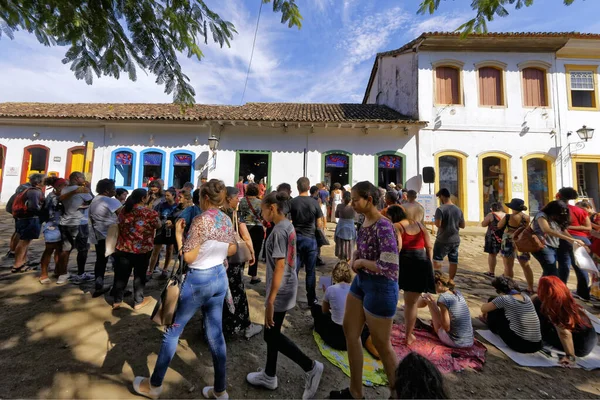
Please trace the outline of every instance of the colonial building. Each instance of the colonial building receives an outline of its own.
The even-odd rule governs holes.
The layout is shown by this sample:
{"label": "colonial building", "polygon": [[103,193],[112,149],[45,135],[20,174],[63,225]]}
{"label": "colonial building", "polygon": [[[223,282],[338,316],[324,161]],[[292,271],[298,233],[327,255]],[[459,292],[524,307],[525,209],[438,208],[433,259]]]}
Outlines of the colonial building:
{"label": "colonial building", "polygon": [[502,33],[474,34],[463,40],[458,33],[435,33],[424,34],[398,49],[377,55],[364,99],[364,104],[384,104],[415,119],[429,121],[428,125],[415,133],[418,150],[417,167],[432,166],[436,172],[435,188],[448,187],[470,221],[480,221],[493,201],[509,201],[511,197],[523,198],[532,213],[553,198],[559,186],[575,186],[583,196],[589,196],[599,207],[600,140],[582,141],[581,137],[591,133],[583,127],[600,127],[600,105],[598,101],[598,67],[600,63],[600,35],[571,33]]}
{"label": "colonial building", "polygon": [[[145,186],[150,179],[163,178],[168,186],[180,187],[186,181],[198,182],[201,176],[223,179],[229,185],[250,174],[272,187],[307,175],[312,182],[323,181],[353,184],[367,179],[382,187],[394,181],[426,194],[447,186],[471,222],[480,221],[492,202],[523,198],[533,214],[552,198],[560,186],[572,185],[600,207],[600,139],[590,137],[592,127],[600,127],[600,100],[598,96],[598,67],[600,63],[600,35],[571,33],[502,33],[474,34],[463,40],[457,33],[425,33],[399,49],[377,55],[362,104],[313,104],[249,103],[243,106],[198,105],[184,109],[172,104],[64,104],[0,103],[0,201],[5,202],[29,173],[38,171],[66,176],[73,170],[90,170],[92,183],[104,177],[114,178],[119,186],[131,189]],[[434,184],[423,183],[423,167],[433,167],[436,176]]]}

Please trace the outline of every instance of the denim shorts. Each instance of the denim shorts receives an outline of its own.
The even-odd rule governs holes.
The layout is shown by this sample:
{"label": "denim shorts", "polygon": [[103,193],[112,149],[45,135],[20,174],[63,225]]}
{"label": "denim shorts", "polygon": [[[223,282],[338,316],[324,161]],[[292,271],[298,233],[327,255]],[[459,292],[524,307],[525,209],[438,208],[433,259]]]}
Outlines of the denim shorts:
{"label": "denim shorts", "polygon": [[40,221],[38,217],[33,217],[31,218],[18,218],[16,221],[16,231],[19,235],[21,240],[29,240],[38,239],[40,235],[41,231],[41,226]]}
{"label": "denim shorts", "polygon": [[363,308],[370,314],[376,317],[385,318],[393,318],[396,314],[399,292],[398,283],[383,276],[374,275],[361,271],[355,277],[350,288],[350,293],[355,297],[363,302]]}
{"label": "denim shorts", "polygon": [[45,241],[45,243],[57,243],[61,242],[62,238],[61,233],[59,229],[59,226],[57,225],[46,223],[44,226],[43,232]]}
{"label": "denim shorts", "polygon": [[457,264],[458,262],[459,249],[460,243],[441,243],[436,241],[434,245],[433,252],[433,260],[438,262],[442,262],[447,255],[449,263]]}

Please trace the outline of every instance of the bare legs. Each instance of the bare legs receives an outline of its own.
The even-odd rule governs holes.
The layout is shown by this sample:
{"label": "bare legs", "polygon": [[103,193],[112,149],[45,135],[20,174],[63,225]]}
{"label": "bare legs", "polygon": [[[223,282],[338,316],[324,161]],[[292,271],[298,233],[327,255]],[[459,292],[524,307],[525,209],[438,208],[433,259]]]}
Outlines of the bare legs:
{"label": "bare legs", "polygon": [[404,292],[404,320],[406,327],[406,344],[409,345],[413,343],[416,339],[413,333],[414,328],[416,321],[418,311],[417,302],[421,295],[420,293],[410,292]]}
{"label": "bare legs", "polygon": [[48,268],[53,254],[54,252],[55,270],[55,275],[58,271],[58,255],[60,251],[60,242],[56,243],[46,243],[44,251],[41,258],[41,272],[40,279],[48,278]]}
{"label": "bare legs", "polygon": [[31,240],[25,240],[21,239],[18,243],[15,250],[15,256],[14,269],[18,269],[22,267],[27,261],[27,251]]}
{"label": "bare legs", "polygon": [[495,275],[495,271],[497,264],[497,254],[493,254],[489,253],[488,256],[488,269],[490,274]]}
{"label": "bare legs", "polygon": [[[521,267],[526,280],[528,286],[528,290],[533,293],[534,291],[534,281],[533,272],[531,268],[529,260],[518,260]],[[503,257],[504,263],[504,275],[513,279],[514,275],[514,263],[515,257]]]}
{"label": "bare legs", "polygon": [[[449,263],[449,276],[450,280],[454,281],[454,278],[457,272],[458,267],[458,263]],[[438,261],[433,261],[434,270],[441,271],[442,269],[442,262]]]}

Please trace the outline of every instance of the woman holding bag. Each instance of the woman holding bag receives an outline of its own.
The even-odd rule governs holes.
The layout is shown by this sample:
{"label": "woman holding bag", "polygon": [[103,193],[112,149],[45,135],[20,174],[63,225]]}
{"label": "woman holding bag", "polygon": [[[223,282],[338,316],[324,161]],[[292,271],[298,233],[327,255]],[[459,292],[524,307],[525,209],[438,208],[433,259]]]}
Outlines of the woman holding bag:
{"label": "woman holding bag", "polygon": [[188,270],[182,286],[174,322],[166,329],[152,378],[136,377],[133,383],[134,391],[143,396],[155,399],[161,395],[164,377],[177,348],[179,338],[186,325],[200,308],[204,315],[204,328],[211,351],[214,368],[214,386],[207,386],[202,391],[204,398],[228,398],[226,379],[226,346],[222,329],[223,306],[228,287],[227,273],[223,264],[226,258],[235,254],[238,249],[231,220],[219,208],[225,203],[227,191],[225,186],[221,180],[213,179],[201,186],[200,201],[203,213],[194,219],[186,239],[182,238],[186,222],[182,218],[176,222],[176,238],[178,247],[182,249],[184,261],[188,264]]}
{"label": "woman holding bag", "polygon": [[[262,326],[251,323],[250,319],[248,302],[243,281],[243,273],[245,262],[235,262],[235,256],[228,259],[227,277],[229,282],[229,286],[233,300],[234,312],[232,312],[226,307],[223,308],[223,330],[225,335],[228,336],[239,333],[244,333],[245,337],[249,339],[262,331]],[[250,256],[249,263],[253,264],[256,257],[253,247],[252,241],[244,220],[240,218],[237,208],[239,202],[238,189],[234,187],[227,187],[227,200],[222,210],[231,218],[235,230],[244,241],[249,251]]]}

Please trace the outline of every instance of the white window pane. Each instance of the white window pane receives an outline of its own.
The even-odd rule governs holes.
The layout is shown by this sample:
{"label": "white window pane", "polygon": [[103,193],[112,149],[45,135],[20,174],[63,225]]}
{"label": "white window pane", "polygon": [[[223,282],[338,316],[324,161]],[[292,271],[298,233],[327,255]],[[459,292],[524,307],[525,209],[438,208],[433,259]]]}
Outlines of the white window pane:
{"label": "white window pane", "polygon": [[571,90],[585,90],[594,91],[594,82],[593,71],[570,71],[571,81]]}

